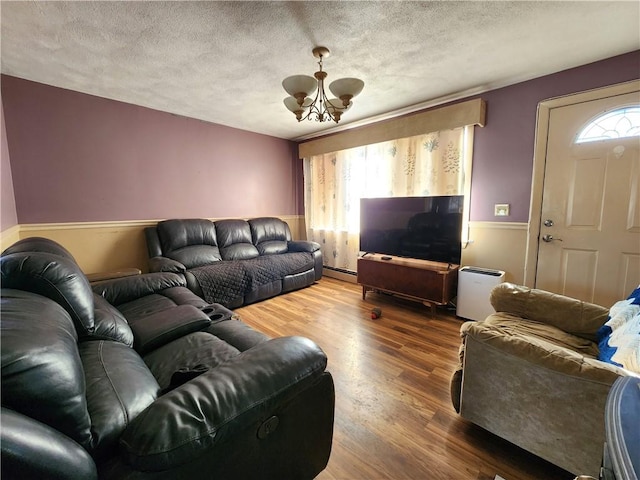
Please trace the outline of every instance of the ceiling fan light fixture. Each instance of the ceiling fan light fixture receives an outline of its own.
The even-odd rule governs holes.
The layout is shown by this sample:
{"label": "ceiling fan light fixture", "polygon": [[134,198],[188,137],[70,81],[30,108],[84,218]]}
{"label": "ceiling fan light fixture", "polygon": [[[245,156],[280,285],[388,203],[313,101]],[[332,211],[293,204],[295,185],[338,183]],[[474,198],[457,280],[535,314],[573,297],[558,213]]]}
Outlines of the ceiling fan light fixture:
{"label": "ceiling fan light fixture", "polygon": [[[328,99],[324,87],[324,81],[327,76],[327,72],[323,71],[323,58],[329,56],[330,52],[326,47],[315,47],[312,52],[318,60],[319,69],[312,77],[305,75],[296,75],[288,77],[282,82],[283,87],[290,96],[284,102],[286,107],[295,114],[298,121],[307,120],[315,120],[321,122],[332,120],[338,124],[342,114],[352,106],[351,100],[363,90],[365,82],[356,78],[344,78],[333,81],[328,88],[337,98]],[[302,115],[307,108],[309,110],[304,117]],[[315,98],[309,98],[316,92]]]}

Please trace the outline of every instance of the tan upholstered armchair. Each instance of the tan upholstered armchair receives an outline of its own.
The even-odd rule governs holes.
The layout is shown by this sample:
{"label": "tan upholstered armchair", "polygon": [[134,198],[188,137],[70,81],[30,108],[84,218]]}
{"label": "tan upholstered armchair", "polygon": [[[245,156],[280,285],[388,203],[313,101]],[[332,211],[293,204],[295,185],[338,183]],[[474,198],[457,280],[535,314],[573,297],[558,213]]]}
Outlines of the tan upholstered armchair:
{"label": "tan upholstered armchair", "polygon": [[598,360],[597,330],[607,321],[608,308],[540,290],[505,283],[493,288],[491,302],[497,312],[481,322],[465,322],[461,328],[460,364],[451,381],[452,404],[462,417],[511,442],[575,474],[588,474],[598,478],[604,443],[604,414],[606,398],[612,384],[619,376],[635,374],[616,366]]}

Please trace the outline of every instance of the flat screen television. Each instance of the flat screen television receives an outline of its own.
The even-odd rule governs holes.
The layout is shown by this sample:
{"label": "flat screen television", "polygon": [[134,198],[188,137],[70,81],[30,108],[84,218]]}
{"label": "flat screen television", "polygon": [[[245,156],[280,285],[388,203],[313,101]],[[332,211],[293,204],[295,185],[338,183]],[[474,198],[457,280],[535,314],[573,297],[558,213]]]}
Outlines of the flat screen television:
{"label": "flat screen television", "polygon": [[450,196],[399,197],[381,198],[362,198],[360,204],[360,251],[367,253],[377,253],[392,256],[407,257],[455,264],[460,265],[463,200],[463,195]]}

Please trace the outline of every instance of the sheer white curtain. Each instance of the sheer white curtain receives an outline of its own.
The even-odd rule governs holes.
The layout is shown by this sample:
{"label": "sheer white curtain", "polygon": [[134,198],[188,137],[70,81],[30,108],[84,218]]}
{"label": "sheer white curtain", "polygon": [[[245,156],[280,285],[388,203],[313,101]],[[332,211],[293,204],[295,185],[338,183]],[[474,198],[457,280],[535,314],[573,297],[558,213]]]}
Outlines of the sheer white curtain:
{"label": "sheer white curtain", "polygon": [[468,137],[473,127],[462,127],[456,129],[436,132],[304,158],[305,211],[308,239],[318,242],[321,246],[326,266],[352,271],[356,271],[359,242],[359,216],[360,198],[367,197],[421,196],[436,195],[460,195],[465,193],[465,165],[470,157]]}

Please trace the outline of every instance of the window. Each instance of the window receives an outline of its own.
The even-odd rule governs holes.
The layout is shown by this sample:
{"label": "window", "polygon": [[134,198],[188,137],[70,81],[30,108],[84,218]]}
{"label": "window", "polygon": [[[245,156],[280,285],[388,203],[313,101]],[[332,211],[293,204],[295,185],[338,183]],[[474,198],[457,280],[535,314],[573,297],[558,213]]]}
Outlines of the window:
{"label": "window", "polygon": [[618,138],[640,136],[640,106],[629,106],[612,111],[598,117],[590,122],[581,130],[576,138],[575,143],[581,143]]}
{"label": "window", "polygon": [[465,172],[470,166],[473,127],[462,127],[436,132],[328,153],[310,156],[304,160],[305,212],[307,227],[307,238],[321,244],[325,266],[355,272],[359,247],[360,197],[424,196],[435,195],[461,195],[467,193],[468,176]]}

